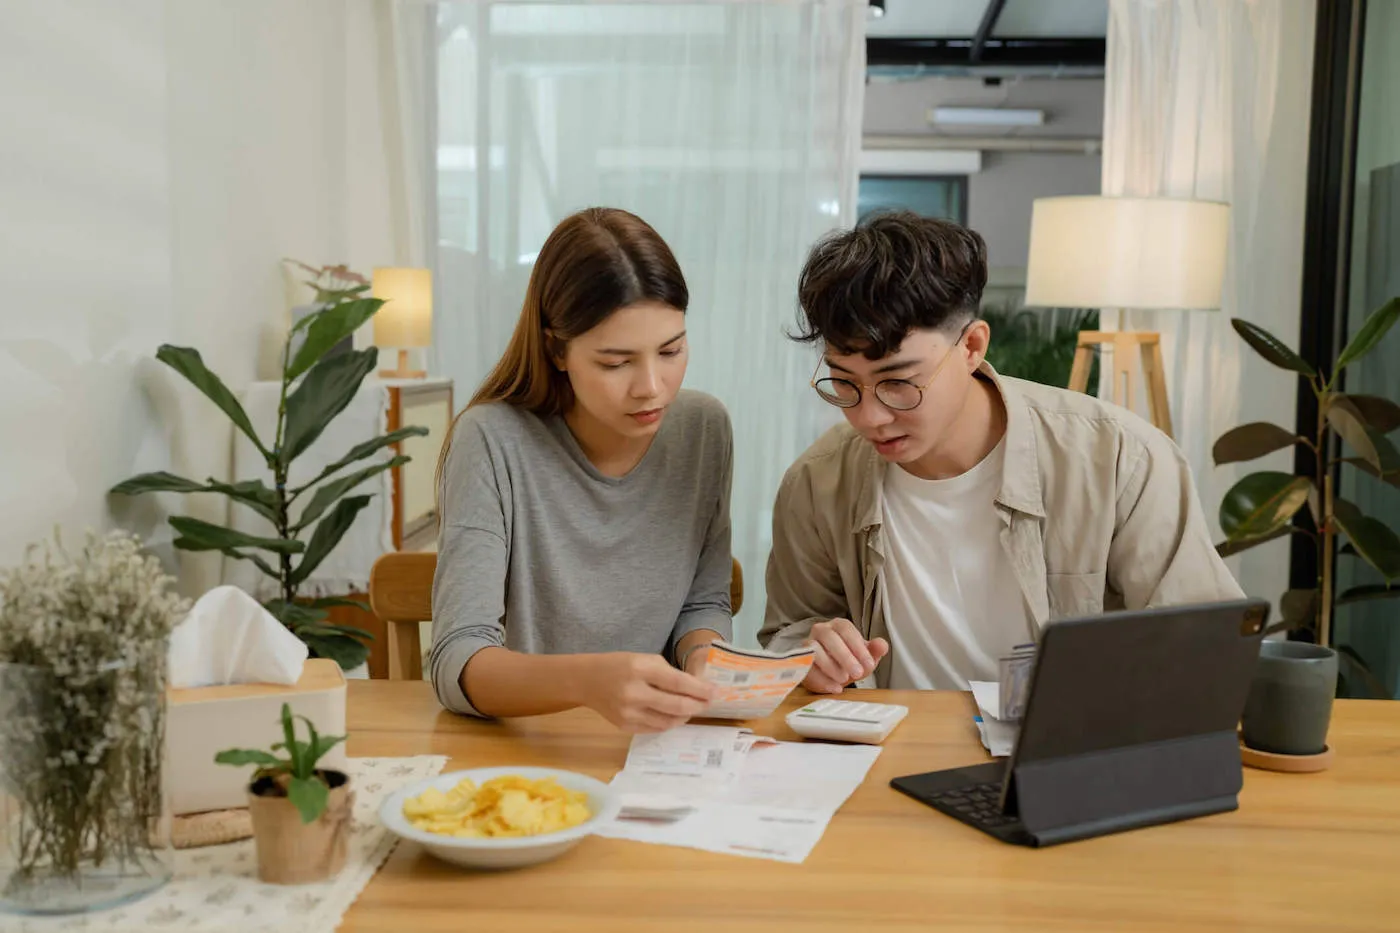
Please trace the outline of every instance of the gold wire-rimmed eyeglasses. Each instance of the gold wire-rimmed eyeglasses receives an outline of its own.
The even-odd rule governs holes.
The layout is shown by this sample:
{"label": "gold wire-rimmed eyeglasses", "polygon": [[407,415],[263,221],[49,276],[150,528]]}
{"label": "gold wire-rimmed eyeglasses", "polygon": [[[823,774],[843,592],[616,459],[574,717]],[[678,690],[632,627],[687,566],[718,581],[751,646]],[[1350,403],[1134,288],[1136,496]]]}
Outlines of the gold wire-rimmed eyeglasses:
{"label": "gold wire-rimmed eyeglasses", "polygon": [[863,390],[872,390],[875,398],[889,409],[897,411],[908,411],[916,408],[921,404],[924,391],[931,386],[975,320],[967,323],[936,366],[928,380],[921,385],[906,379],[884,379],[871,386],[848,379],[835,377],[815,378],[826,359],[820,359],[810,384],[824,401],[844,409],[854,408],[860,404]]}

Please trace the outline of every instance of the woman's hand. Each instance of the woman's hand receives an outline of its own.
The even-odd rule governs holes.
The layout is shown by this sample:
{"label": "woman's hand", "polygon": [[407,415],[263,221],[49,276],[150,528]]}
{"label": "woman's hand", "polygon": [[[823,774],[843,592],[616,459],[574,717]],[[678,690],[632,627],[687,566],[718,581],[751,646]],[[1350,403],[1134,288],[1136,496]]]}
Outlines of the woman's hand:
{"label": "woman's hand", "polygon": [[716,687],[689,673],[676,669],[659,655],[621,652],[591,656],[582,680],[582,702],[625,731],[635,733],[659,732],[682,725],[705,709],[715,694]]}

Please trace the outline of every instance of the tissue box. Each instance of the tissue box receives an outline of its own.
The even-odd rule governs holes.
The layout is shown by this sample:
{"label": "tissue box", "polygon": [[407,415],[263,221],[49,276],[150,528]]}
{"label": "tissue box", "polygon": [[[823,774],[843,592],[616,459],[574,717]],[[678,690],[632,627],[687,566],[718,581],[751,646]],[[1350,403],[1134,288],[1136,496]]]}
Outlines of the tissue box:
{"label": "tissue box", "polygon": [[[322,735],[346,735],[346,682],[339,666],[330,659],[308,659],[296,685],[244,684],[168,690],[167,732],[169,773],[168,790],[174,815],[247,806],[246,787],[254,768],[215,764],[214,755],[230,748],[267,750],[285,738],[279,721],[282,703],[289,703],[294,714],[308,717]],[[320,760],[320,767],[342,770],[347,766],[344,742],[339,744]],[[305,723],[298,721],[298,737],[305,739]]]}

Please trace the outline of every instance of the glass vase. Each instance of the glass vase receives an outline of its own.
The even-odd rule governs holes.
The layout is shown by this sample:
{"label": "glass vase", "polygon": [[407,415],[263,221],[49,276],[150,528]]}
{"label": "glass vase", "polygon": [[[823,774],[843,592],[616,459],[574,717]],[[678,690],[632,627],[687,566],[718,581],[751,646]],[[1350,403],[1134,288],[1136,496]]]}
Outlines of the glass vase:
{"label": "glass vase", "polygon": [[165,785],[165,643],[129,650],[127,656],[89,671],[0,663],[0,911],[22,914],[71,914],[104,909],[137,900],[165,884],[172,877],[173,851]]}

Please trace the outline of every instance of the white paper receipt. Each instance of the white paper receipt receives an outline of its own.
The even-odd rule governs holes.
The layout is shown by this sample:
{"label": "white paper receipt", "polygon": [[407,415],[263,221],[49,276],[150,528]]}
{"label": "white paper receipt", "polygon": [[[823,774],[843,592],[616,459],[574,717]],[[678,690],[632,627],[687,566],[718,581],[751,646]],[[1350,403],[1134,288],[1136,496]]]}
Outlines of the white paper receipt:
{"label": "white paper receipt", "polygon": [[707,718],[736,719],[742,720],[766,717],[774,712],[791,691],[805,678],[813,663],[815,650],[811,645],[780,653],[740,648],[723,641],[717,641],[708,646],[702,678],[719,686],[719,695],[701,715]]}
{"label": "white paper receipt", "polygon": [[754,739],[753,735],[742,729],[686,725],[660,733],[634,736],[624,769],[631,773],[679,775],[716,778],[727,781],[736,776]]}

